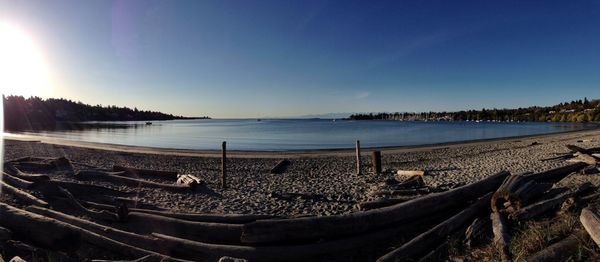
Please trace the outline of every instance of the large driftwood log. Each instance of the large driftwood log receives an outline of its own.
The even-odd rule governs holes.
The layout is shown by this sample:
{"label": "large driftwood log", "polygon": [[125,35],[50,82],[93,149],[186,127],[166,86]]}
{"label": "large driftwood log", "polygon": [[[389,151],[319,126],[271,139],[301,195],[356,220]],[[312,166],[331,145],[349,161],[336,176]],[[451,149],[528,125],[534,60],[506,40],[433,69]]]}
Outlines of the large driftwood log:
{"label": "large driftwood log", "polygon": [[314,239],[356,234],[395,223],[407,222],[433,214],[439,210],[459,205],[467,201],[473,200],[495,190],[510,173],[504,171],[474,183],[453,189],[445,192],[432,194],[392,206],[367,211],[363,211],[342,215],[272,220],[258,221],[244,225],[241,240],[245,243],[263,243],[289,240]]}
{"label": "large driftwood log", "polygon": [[358,210],[363,211],[379,208],[384,207],[390,206],[411,200],[415,198],[415,196],[406,196],[402,197],[386,198],[363,202],[358,204],[357,205]]}
{"label": "large driftwood log", "polygon": [[543,195],[543,193],[552,188],[553,184],[551,183],[538,183],[532,180],[527,180],[526,176],[515,175],[508,178],[505,182],[494,194],[492,198],[492,210],[495,212],[503,211],[511,213],[525,205],[529,204],[531,200],[538,198]]}
{"label": "large driftwood log", "polygon": [[23,210],[1,203],[0,204],[0,226],[10,229],[14,235],[21,239],[29,241],[37,246],[51,250],[74,251],[78,249],[80,244],[81,236],[74,227],[62,222]]}
{"label": "large driftwood log", "polygon": [[580,221],[583,226],[587,232],[596,244],[600,247],[600,217],[595,213],[589,209],[588,208],[584,208],[581,212],[580,217]]}
{"label": "large driftwood log", "polygon": [[492,223],[492,229],[494,236],[494,241],[493,239],[494,244],[500,253],[501,255],[501,259],[503,262],[507,262],[511,261],[511,255],[509,249],[510,236],[508,230],[506,223],[506,219],[504,214],[497,212],[492,212],[490,216]]}
{"label": "large driftwood log", "polygon": [[[160,210],[156,210],[137,208],[128,208],[128,212],[138,212],[179,219],[200,222],[208,222],[230,224],[243,224],[253,222],[257,220],[280,218],[282,217],[270,215],[239,214],[213,214],[191,213],[182,213]],[[115,206],[108,205],[85,201],[80,201],[85,207],[104,210],[115,212],[117,207]]]}
{"label": "large driftwood log", "polygon": [[561,167],[534,174],[528,175],[528,180],[533,180],[539,183],[543,182],[548,183],[556,183],[572,173],[577,172],[581,170],[587,166],[587,164],[582,162],[578,162]]}
{"label": "large driftwood log", "polygon": [[488,204],[492,198],[492,193],[488,193],[488,194],[477,200],[470,206],[452,217],[420,235],[414,238],[400,247],[386,254],[378,259],[377,262],[397,261],[400,259],[404,261],[412,261],[425,254],[430,250],[426,249],[441,244],[447,237],[473,219],[479,213],[489,208]]}
{"label": "large driftwood log", "polygon": [[122,176],[123,172],[122,171],[120,176],[113,173],[89,170],[81,171],[75,174],[76,179],[85,180],[99,180],[117,184],[122,184],[131,186],[135,186],[153,188],[159,188],[165,190],[180,192],[186,192],[190,191],[190,187],[171,184],[158,183],[139,179]]}
{"label": "large driftwood log", "polygon": [[[59,208],[59,206],[61,210],[68,210],[74,213],[84,215],[93,219],[113,222],[121,220],[116,214],[105,210],[97,211],[88,209],[81,204],[68,190],[58,187],[57,189],[62,195],[62,197],[58,198],[62,205],[56,203],[52,203],[54,208]],[[57,197],[54,198],[57,199]]]}
{"label": "large driftwood log", "polygon": [[403,189],[393,190],[395,189],[389,190],[382,190],[376,191],[371,193],[371,195],[376,196],[414,196],[423,195],[431,193],[430,189],[425,187],[425,188]]}
{"label": "large driftwood log", "polygon": [[0,193],[4,194],[8,194],[28,204],[43,206],[48,206],[48,203],[24,191],[12,186],[8,184],[3,181],[0,181]]}
{"label": "large driftwood log", "polygon": [[5,163],[4,166],[4,171],[9,174],[19,178],[25,180],[33,182],[40,181],[46,181],[50,180],[50,177],[46,175],[40,174],[31,174],[25,173],[20,170],[10,163]]}
{"label": "large driftwood log", "polygon": [[204,243],[156,233],[151,234],[168,242],[178,254],[193,257],[201,261],[215,261],[225,254],[228,256],[246,259],[250,261],[302,261],[321,260],[325,257],[332,254],[338,254],[351,255],[358,254],[367,246],[371,247],[383,244],[389,244],[390,240],[394,239],[399,235],[413,234],[415,230],[419,230],[423,227],[438,223],[452,215],[450,214],[440,214],[438,209],[438,215],[427,217],[417,221],[410,221],[406,223],[395,225],[387,228],[369,231],[368,233],[351,236],[334,240],[327,240],[303,244],[298,244],[282,245],[278,243],[274,245],[247,246],[241,245],[224,245]]}
{"label": "large driftwood log", "polygon": [[175,235],[194,240],[216,243],[239,243],[242,230],[242,225],[191,221],[174,218],[139,212],[129,212],[125,224],[128,229],[134,232],[145,234],[154,232],[171,235]]}
{"label": "large driftwood log", "polygon": [[12,237],[12,231],[9,230],[9,229],[2,227],[0,227],[0,243],[11,239]]}
{"label": "large driftwood log", "polygon": [[591,183],[588,182],[581,185],[576,189],[559,195],[550,199],[546,199],[532,204],[517,210],[515,212],[511,213],[509,217],[514,220],[519,221],[530,219],[545,213],[551,210],[556,209],[566,200],[571,197],[576,197],[589,190],[593,187]]}
{"label": "large driftwood log", "polygon": [[145,249],[166,255],[171,255],[170,247],[156,237],[141,235],[102,225],[66,214],[48,209],[34,206],[26,207],[28,211],[64,222],[89,231],[103,236],[129,245],[143,247]]}
{"label": "large driftwood log", "polygon": [[102,260],[96,259],[90,261],[92,262],[160,262],[164,261],[164,257],[156,255],[148,255],[137,259],[129,260]]}
{"label": "large driftwood log", "polygon": [[277,163],[270,171],[271,174],[281,174],[285,172],[290,164],[291,164],[291,161],[284,159]]}
{"label": "large driftwood log", "polygon": [[578,146],[569,144],[565,146],[571,151],[575,153],[579,153],[588,154],[589,152],[588,150]]}
{"label": "large driftwood log", "polygon": [[171,180],[173,181],[177,179],[178,173],[173,171],[167,171],[151,170],[134,168],[115,165],[112,170],[118,172],[123,172],[125,173],[120,175],[126,175],[135,178],[159,178]]}
{"label": "large driftwood log", "polygon": [[34,183],[11,175],[6,173],[2,172],[0,177],[0,181],[1,180],[12,186],[17,188],[26,189],[30,188],[33,184]]}
{"label": "large driftwood log", "polygon": [[576,254],[580,251],[580,240],[585,233],[581,230],[575,232],[567,237],[553,244],[542,250],[535,253],[524,259],[524,261],[529,262],[535,262],[558,261],[569,261]]}
{"label": "large driftwood log", "polygon": [[[122,255],[128,258],[132,258],[141,257],[149,255],[157,255],[163,257],[164,261],[184,261],[175,258],[167,257],[156,252],[132,245],[127,244],[113,239],[105,235],[105,233],[87,229],[73,225],[68,225],[79,233],[82,241],[114,253]],[[28,210],[59,218],[74,224],[83,224],[79,219],[64,219],[69,215],[56,215],[58,212],[33,206],[34,207],[28,207]],[[114,230],[110,230],[110,228],[102,227],[110,232],[114,232]],[[107,235],[114,236],[114,234],[108,233]],[[60,221],[57,219],[51,219],[55,221]],[[40,215],[35,214],[38,216],[45,217]]]}

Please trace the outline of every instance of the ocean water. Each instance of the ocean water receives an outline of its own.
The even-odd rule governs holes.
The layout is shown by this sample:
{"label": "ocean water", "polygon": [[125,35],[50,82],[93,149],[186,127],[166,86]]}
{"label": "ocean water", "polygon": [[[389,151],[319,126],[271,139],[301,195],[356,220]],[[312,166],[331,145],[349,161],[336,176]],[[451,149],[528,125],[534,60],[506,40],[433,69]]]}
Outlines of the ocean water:
{"label": "ocean water", "polygon": [[253,119],[201,119],[195,120],[153,121],[151,125],[147,125],[143,122],[114,122],[98,124],[90,123],[79,129],[58,129],[53,131],[25,132],[25,134],[34,134],[71,140],[164,148],[191,149],[220,149],[221,141],[227,141],[227,148],[233,150],[248,150],[267,151],[354,148],[356,139],[361,141],[361,147],[384,147],[420,145],[541,134],[560,132],[588,128],[589,125],[565,123],[463,122],[422,122],[333,120],[329,119],[264,119],[260,121]]}

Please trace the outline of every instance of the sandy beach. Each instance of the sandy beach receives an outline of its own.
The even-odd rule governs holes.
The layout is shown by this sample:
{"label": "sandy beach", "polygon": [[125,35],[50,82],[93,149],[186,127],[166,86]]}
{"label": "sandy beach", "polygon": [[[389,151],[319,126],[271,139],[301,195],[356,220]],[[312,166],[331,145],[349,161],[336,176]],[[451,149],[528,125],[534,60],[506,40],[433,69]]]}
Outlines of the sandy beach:
{"label": "sandy beach", "polygon": [[[600,146],[600,129],[566,133],[441,145],[382,149],[382,163],[384,174],[373,175],[371,171],[371,149],[365,149],[362,154],[363,174],[355,174],[354,150],[328,150],[293,152],[228,152],[228,181],[230,188],[220,189],[220,152],[210,151],[174,150],[62,141],[38,137],[5,138],[5,160],[28,156],[68,157],[74,164],[76,169],[88,169],[92,166],[109,169],[114,165],[120,165],[147,169],[166,170],[198,176],[207,182],[207,190],[191,194],[174,193],[145,188],[135,188],[96,181],[92,183],[125,191],[136,192],[141,203],[170,210],[205,213],[236,213],[269,214],[289,217],[294,216],[343,214],[356,211],[356,203],[376,199],[370,192],[384,184],[387,179],[393,178],[395,170],[412,170],[423,169],[428,171],[425,181],[429,187],[446,189],[473,182],[506,169],[514,174],[531,171],[536,172],[561,166],[566,164],[563,160],[539,161],[568,151],[564,145],[573,144],[587,148]],[[289,158],[292,163],[284,174],[270,174],[269,171],[280,159]],[[584,180],[599,184],[600,180],[594,176],[574,175],[564,181]],[[287,198],[277,197],[286,193],[300,193],[297,197]],[[59,180],[76,181],[70,176],[58,176]]]}

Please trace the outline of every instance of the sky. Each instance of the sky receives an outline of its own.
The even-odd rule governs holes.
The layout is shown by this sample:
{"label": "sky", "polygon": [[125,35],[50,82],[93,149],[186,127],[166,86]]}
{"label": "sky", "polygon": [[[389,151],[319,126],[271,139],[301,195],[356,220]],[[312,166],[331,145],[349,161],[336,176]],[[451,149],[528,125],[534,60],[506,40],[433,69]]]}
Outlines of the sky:
{"label": "sky", "polygon": [[3,93],[67,98],[91,104],[127,106],[189,116],[205,116],[228,118],[247,117],[282,117],[337,112],[412,112],[550,105],[585,97],[600,98],[600,1],[316,1],[312,0],[284,1],[60,1],[56,0],[30,1],[0,0],[0,25],[4,24],[4,38],[0,36],[0,75]]}

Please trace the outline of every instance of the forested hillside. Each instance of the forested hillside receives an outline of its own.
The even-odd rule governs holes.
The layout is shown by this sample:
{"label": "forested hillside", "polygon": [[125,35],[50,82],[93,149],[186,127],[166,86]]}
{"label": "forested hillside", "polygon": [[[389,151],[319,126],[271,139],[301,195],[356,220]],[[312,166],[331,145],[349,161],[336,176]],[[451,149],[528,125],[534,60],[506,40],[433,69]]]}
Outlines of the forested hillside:
{"label": "forested hillside", "polygon": [[152,111],[133,109],[126,107],[108,106],[96,105],[94,106],[65,99],[57,99],[53,98],[47,99],[36,97],[25,98],[21,96],[3,96],[4,116],[5,129],[50,129],[55,127],[57,122],[105,121],[138,121],[159,120],[188,119],[188,117],[178,116]]}

